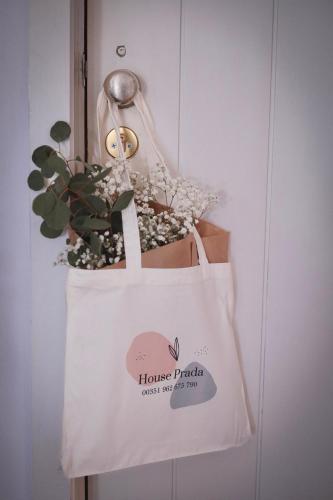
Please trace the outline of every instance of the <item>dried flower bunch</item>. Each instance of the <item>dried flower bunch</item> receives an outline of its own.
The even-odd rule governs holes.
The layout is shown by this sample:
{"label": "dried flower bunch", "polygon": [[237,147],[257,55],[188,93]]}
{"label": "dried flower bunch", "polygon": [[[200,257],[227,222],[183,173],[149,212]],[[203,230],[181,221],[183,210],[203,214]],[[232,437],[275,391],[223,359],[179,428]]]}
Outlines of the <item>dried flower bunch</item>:
{"label": "dried flower bunch", "polygon": [[[39,170],[33,170],[28,178],[28,186],[35,191],[46,189],[34,199],[32,207],[34,212],[42,217],[41,232],[45,237],[54,238],[60,236],[67,227],[70,231],[71,237],[67,239],[65,250],[58,257],[56,262],[84,269],[98,269],[116,263],[125,258],[121,211],[126,208],[134,196],[138,219],[142,253],[176,241],[187,236],[200,217],[217,203],[217,195],[203,190],[196,183],[181,177],[171,177],[165,166],[157,165],[146,175],[136,171],[129,171],[130,185],[124,169],[130,170],[124,161],[117,160],[102,166],[84,162],[78,157],[73,160],[67,160],[61,153],[59,144],[70,136],[70,126],[64,122],[58,122],[51,128],[50,135],[59,145],[58,152],[49,146],[41,146],[34,151],[32,158]],[[79,162],[84,173],[73,173],[72,164],[76,168]],[[163,203],[163,209],[155,203]]]}

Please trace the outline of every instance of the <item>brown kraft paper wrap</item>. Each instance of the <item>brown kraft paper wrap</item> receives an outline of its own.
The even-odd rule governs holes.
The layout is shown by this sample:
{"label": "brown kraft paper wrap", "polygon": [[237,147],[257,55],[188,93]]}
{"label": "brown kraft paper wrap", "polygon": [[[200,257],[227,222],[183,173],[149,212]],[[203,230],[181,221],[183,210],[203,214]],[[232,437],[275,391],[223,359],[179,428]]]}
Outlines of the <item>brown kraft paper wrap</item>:
{"label": "brown kraft paper wrap", "polygon": [[[192,234],[188,234],[185,238],[169,244],[142,253],[142,268],[181,268],[198,266],[198,259],[194,237]],[[196,227],[202,239],[209,263],[224,263],[228,262],[228,254],[229,232],[205,220],[200,220]],[[102,268],[103,269],[121,269],[126,267],[126,259],[119,262]],[[167,209],[162,205],[153,202],[154,209],[159,211]],[[78,235],[73,231],[69,231],[70,239],[74,242]]]}
{"label": "brown kraft paper wrap", "polygon": [[[198,265],[198,260],[194,236],[190,234],[183,239],[148,251],[142,254],[142,268],[175,268],[192,267]],[[209,263],[223,263],[228,262],[228,251],[229,233],[213,224],[201,219],[196,227],[202,239]],[[103,269],[117,269],[126,267],[126,260],[119,261],[119,263],[104,267]]]}

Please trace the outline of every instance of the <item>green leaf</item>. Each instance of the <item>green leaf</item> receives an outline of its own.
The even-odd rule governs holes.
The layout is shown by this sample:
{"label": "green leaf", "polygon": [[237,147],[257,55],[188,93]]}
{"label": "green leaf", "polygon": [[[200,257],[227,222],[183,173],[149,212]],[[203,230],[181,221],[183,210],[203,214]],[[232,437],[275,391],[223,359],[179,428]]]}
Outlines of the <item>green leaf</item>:
{"label": "green leaf", "polygon": [[78,253],[77,255],[74,251],[70,251],[69,253],[68,251],[67,257],[68,263],[72,266],[76,267],[76,263],[78,259]]}
{"label": "green leaf", "polygon": [[99,256],[101,255],[102,243],[100,239],[95,233],[91,233],[90,238],[90,245],[91,249],[94,254]]}
{"label": "green leaf", "polygon": [[44,177],[46,178],[50,178],[54,175],[55,171],[53,167],[48,164],[48,160],[43,164],[41,168],[41,172]]}
{"label": "green leaf", "polygon": [[54,193],[57,198],[59,198],[64,201],[68,201],[69,195],[68,187],[64,180],[62,176],[59,175],[49,187],[50,190]]}
{"label": "green leaf", "polygon": [[112,212],[122,211],[124,209],[128,206],[134,195],[134,191],[133,190],[129,190],[122,193],[118,198],[114,204],[112,208]]}
{"label": "green leaf", "polygon": [[62,201],[67,202],[69,198],[69,192],[68,190],[64,192],[63,193],[60,198]]}
{"label": "green leaf", "polygon": [[33,201],[32,208],[34,213],[43,217],[44,218],[53,210],[56,204],[56,199],[53,193],[48,191],[37,196]]}
{"label": "green leaf", "polygon": [[28,185],[32,190],[37,191],[41,190],[44,186],[44,181],[43,177],[40,172],[41,171],[35,170],[33,170],[29,175],[27,181]]}
{"label": "green leaf", "polygon": [[58,199],[56,202],[55,206],[52,211],[48,214],[46,218],[45,218],[47,225],[53,229],[59,230],[63,230],[68,223],[70,218],[70,211],[68,207],[62,200]]}
{"label": "green leaf", "polygon": [[121,212],[113,212],[111,215],[111,222],[112,232],[115,233],[123,233],[122,218]]}
{"label": "green leaf", "polygon": [[81,215],[76,217],[71,221],[71,226],[75,229],[80,231],[91,230],[101,230],[110,228],[111,226],[110,222],[105,219],[93,218],[86,216]]}
{"label": "green leaf", "polygon": [[63,121],[57,121],[52,127],[50,131],[50,135],[53,140],[59,143],[69,138],[69,137],[71,133],[71,129],[69,124]]}
{"label": "green leaf", "polygon": [[61,176],[66,184],[68,184],[70,180],[70,175],[68,171],[66,162],[60,157],[55,153],[55,154],[50,155],[50,156],[47,162],[48,166],[51,168]]}
{"label": "green leaf", "polygon": [[69,185],[70,190],[76,193],[80,193],[82,192],[86,194],[90,194],[94,192],[96,189],[94,185],[91,181],[88,176],[82,173],[78,173],[73,176],[70,180]]}
{"label": "green leaf", "polygon": [[[98,164],[94,163],[92,164],[91,165],[91,166],[96,174],[97,171],[99,173],[103,171],[104,171],[105,167],[102,166]],[[110,168],[109,166],[108,168]]]}
{"label": "green leaf", "polygon": [[42,235],[48,238],[55,238],[61,235],[63,231],[62,229],[60,230],[56,230],[48,226],[45,221],[43,221],[40,227],[40,231]]}
{"label": "green leaf", "polygon": [[32,160],[35,164],[36,166],[40,168],[45,164],[49,157],[54,151],[50,146],[46,145],[43,145],[35,149],[32,155]]}
{"label": "green leaf", "polygon": [[87,163],[84,163],[85,169],[86,170],[90,173],[91,171],[91,173],[95,173],[95,171],[93,167]]}
{"label": "green leaf", "polygon": [[91,218],[88,224],[90,229],[95,230],[102,230],[110,228],[111,226],[110,222],[105,219]]}
{"label": "green leaf", "polygon": [[79,216],[75,216],[71,221],[71,227],[76,230],[80,231],[84,231],[86,229],[85,224],[87,219],[89,219],[89,216],[83,215],[77,215]]}
{"label": "green leaf", "polygon": [[92,212],[91,208],[86,205],[82,202],[82,199],[78,199],[71,202],[70,207],[71,211],[75,216],[80,215],[90,215],[93,213]]}
{"label": "green leaf", "polygon": [[112,167],[109,167],[105,169],[100,173],[96,176],[93,177],[92,181],[95,183],[100,181],[106,177],[107,176],[108,176],[112,169]]}
{"label": "green leaf", "polygon": [[104,167],[101,166],[97,164],[90,164],[86,162],[84,162],[85,169],[94,174],[99,174],[103,169],[104,171]]}
{"label": "green leaf", "polygon": [[93,195],[89,195],[85,197],[82,200],[84,204],[85,202],[91,207],[91,211],[95,213],[100,215],[107,212],[107,208],[106,204],[102,199],[97,196]]}

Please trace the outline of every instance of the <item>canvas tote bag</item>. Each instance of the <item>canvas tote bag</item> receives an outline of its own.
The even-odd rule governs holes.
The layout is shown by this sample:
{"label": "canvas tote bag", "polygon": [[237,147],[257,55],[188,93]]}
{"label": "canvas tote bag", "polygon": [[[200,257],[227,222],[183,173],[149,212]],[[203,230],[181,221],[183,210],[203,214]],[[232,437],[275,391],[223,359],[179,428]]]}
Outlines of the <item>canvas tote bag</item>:
{"label": "canvas tote bag", "polygon": [[[69,478],[102,473],[148,463],[225,449],[243,444],[251,434],[242,378],[233,330],[233,284],[230,263],[209,263],[198,231],[193,232],[199,266],[176,269],[143,268],[135,205],[133,201],[122,213],[126,264],[126,268],[119,269],[83,270],[72,268],[68,271],[67,290],[67,327],[62,452],[62,465],[64,472]],[[115,125],[120,145],[119,129],[115,117]]]}

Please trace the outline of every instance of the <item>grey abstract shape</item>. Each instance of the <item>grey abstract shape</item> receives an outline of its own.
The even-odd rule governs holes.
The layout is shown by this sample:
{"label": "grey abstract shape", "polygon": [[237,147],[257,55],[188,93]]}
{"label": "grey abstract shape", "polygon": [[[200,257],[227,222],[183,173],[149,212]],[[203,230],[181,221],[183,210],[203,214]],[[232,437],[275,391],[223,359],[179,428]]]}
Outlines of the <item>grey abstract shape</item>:
{"label": "grey abstract shape", "polygon": [[[173,389],[170,400],[170,405],[172,409],[176,409],[189,406],[200,404],[210,400],[214,397],[217,391],[217,387],[211,374],[204,366],[197,362],[192,362],[183,370],[192,372],[196,368],[203,371],[203,375],[197,376],[179,377],[176,384],[180,384],[184,383],[184,387],[175,389]],[[198,384],[194,387],[187,387],[187,382],[195,382]]]}

